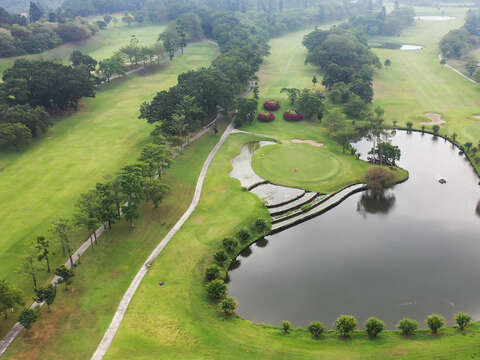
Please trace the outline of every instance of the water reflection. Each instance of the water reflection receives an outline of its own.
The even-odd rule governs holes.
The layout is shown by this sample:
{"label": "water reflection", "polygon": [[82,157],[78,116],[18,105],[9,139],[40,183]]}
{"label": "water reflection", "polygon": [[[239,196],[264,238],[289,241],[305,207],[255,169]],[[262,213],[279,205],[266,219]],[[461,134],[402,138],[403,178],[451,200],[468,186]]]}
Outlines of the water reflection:
{"label": "water reflection", "polygon": [[[321,320],[330,327],[340,313],[354,314],[362,325],[369,316],[377,316],[386,322],[387,327],[394,328],[399,319],[406,316],[414,318],[423,325],[423,320],[431,313],[442,313],[450,323],[454,313],[461,311],[469,312],[475,320],[480,318],[480,244],[478,237],[480,226],[480,190],[479,181],[470,164],[458,156],[458,149],[443,141],[432,141],[432,135],[398,131],[391,141],[403,151],[398,165],[409,170],[411,179],[398,185],[384,197],[375,199],[365,193],[354,194],[336,208],[318,217],[258,242],[248,258],[242,258],[242,265],[230,274],[232,280],[229,285],[230,295],[238,299],[238,314],[252,321],[277,324],[286,319],[296,326],[304,326],[314,320]],[[365,140],[354,145],[360,153],[367,154],[373,145]],[[443,185],[437,181],[443,177],[448,182]]]}
{"label": "water reflection", "polygon": [[393,192],[387,192],[383,194],[375,194],[369,191],[367,191],[361,195],[360,199],[357,203],[357,210],[362,216],[366,217],[367,213],[372,214],[386,214],[394,208],[396,198]]}

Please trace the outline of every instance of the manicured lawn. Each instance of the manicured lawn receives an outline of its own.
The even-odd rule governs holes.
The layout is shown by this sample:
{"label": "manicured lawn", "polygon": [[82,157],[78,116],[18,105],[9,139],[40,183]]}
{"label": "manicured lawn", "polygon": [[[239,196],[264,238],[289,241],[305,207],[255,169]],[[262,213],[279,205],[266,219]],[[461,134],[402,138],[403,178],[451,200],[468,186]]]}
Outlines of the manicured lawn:
{"label": "manicured lawn", "polygon": [[72,291],[66,292],[59,289],[56,301],[50,313],[43,308],[41,319],[30,332],[23,331],[21,335],[11,346],[6,355],[6,359],[88,359],[96,348],[109,324],[118,303],[141,265],[153,249],[183,213],[191,201],[199,172],[207,155],[220,137],[211,133],[206,135],[186,149],[183,155],[178,158],[167,172],[165,180],[172,190],[159,208],[155,209],[149,204],[143,207],[141,220],[136,224],[135,230],[131,231],[125,222],[115,225],[112,232],[107,233],[99,239],[99,246],[89,251],[82,257],[80,265],[77,269]]}
{"label": "manicured lawn", "polygon": [[[396,120],[399,126],[406,126],[406,122],[412,122],[417,129],[421,127],[420,122],[430,121],[424,117],[425,113],[439,113],[446,122],[439,133],[451,135],[455,132],[459,135],[458,140],[463,143],[469,140],[475,144],[480,140],[480,120],[473,116],[480,114],[480,87],[467,81],[449,69],[445,68],[439,64],[438,56],[439,52],[438,44],[442,36],[451,29],[458,28],[463,25],[465,9],[446,8],[446,15],[457,16],[455,20],[450,21],[432,22],[427,21],[417,22],[415,26],[407,29],[394,41],[404,44],[417,44],[425,46],[425,50],[417,51],[409,51],[374,49],[382,62],[388,58],[392,60],[392,66],[383,68],[375,73],[375,96],[374,105],[381,105],[386,111],[385,116],[388,123]],[[419,8],[417,14],[440,15],[437,9]],[[387,40],[389,38],[376,38],[375,41]],[[427,129],[432,127],[427,125]]]}
{"label": "manicured lawn", "polygon": [[[80,112],[58,120],[55,125],[44,138],[40,139],[22,153],[0,154],[0,202],[2,206],[0,212],[0,221],[3,231],[0,241],[0,268],[1,278],[13,282],[30,296],[31,290],[31,280],[17,272],[18,264],[28,244],[38,235],[48,235],[48,227],[56,217],[62,216],[69,217],[74,211],[74,206],[80,194],[136,159],[142,145],[147,142],[152,126],[137,118],[140,104],[144,101],[150,100],[156,92],[176,84],[178,74],[190,69],[207,65],[216,57],[217,49],[211,43],[199,43],[188,46],[184,56],[178,58],[154,72],[150,71],[147,75],[139,73],[126,79],[117,81],[99,90],[96,97],[85,101]],[[0,322],[0,335],[5,333],[13,321],[1,321]],[[55,265],[64,260],[60,251],[55,259]],[[79,234],[78,240],[84,240],[86,234]],[[46,280],[46,274],[42,273],[41,280]]]}
{"label": "manicured lawn", "polygon": [[357,160],[354,157],[336,153],[325,147],[314,147],[308,144],[297,144],[289,143],[265,147],[256,152],[253,159],[253,167],[257,174],[273,183],[288,186],[298,187],[313,191],[325,193],[335,192],[348,185],[362,182],[366,170],[370,165],[365,162]]}
{"label": "manicured lawn", "polygon": [[[165,25],[132,26],[116,25],[111,24],[108,29],[101,31],[88,40],[76,43],[67,43],[53,49],[44,52],[40,54],[26,55],[25,58],[30,59],[37,59],[58,60],[64,62],[68,61],[71,52],[77,49],[99,60],[109,57],[117,51],[123,46],[128,44],[133,34],[140,40],[140,45],[145,46],[153,44],[157,41],[159,34],[164,31]],[[0,74],[2,74],[7,68],[11,66],[16,58],[0,58]]]}
{"label": "manicured lawn", "polygon": [[[226,319],[219,311],[216,305],[206,300],[203,278],[204,269],[210,263],[212,255],[219,248],[222,238],[233,235],[241,226],[249,226],[259,217],[266,217],[267,213],[258,198],[250,193],[241,190],[240,183],[228,176],[231,166],[230,159],[237,155],[243,143],[253,140],[251,136],[240,134],[231,137],[217,155],[208,174],[199,208],[194,213],[191,218],[159,257],[144,280],[133,300],[110,350],[105,359],[123,359],[127,358],[144,359],[304,359],[471,359],[480,354],[477,344],[480,339],[480,325],[476,324],[464,337],[456,330],[450,328],[443,331],[440,336],[432,336],[423,331],[408,340],[393,331],[386,332],[376,340],[369,340],[365,333],[357,332],[352,339],[343,340],[332,334],[315,341],[304,329],[298,329],[287,335],[282,334],[279,328],[245,321],[237,317]],[[164,281],[167,285],[160,287],[158,281]]]}

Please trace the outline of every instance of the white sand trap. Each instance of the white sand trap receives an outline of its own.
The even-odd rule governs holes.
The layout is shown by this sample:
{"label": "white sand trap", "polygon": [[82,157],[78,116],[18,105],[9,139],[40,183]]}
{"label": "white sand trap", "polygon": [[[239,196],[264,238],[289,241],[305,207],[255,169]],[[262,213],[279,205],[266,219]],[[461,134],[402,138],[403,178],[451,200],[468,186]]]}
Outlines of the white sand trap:
{"label": "white sand trap", "polygon": [[405,44],[400,47],[400,50],[405,51],[412,51],[421,50],[425,47],[418,45],[413,45]]}
{"label": "white sand trap", "polygon": [[474,115],[475,120],[476,119],[480,119],[480,115]]}
{"label": "white sand trap", "polygon": [[323,144],[316,142],[312,140],[306,140],[294,139],[290,141],[293,143],[304,143],[309,144],[316,147],[322,147],[323,145]]}
{"label": "white sand trap", "polygon": [[442,119],[440,114],[434,113],[426,113],[425,116],[426,117],[432,121],[428,122],[422,122],[419,124],[424,125],[443,125],[446,121]]}
{"label": "white sand trap", "polygon": [[451,20],[455,19],[455,17],[445,16],[415,16],[414,18],[415,20],[434,21],[444,21]]}

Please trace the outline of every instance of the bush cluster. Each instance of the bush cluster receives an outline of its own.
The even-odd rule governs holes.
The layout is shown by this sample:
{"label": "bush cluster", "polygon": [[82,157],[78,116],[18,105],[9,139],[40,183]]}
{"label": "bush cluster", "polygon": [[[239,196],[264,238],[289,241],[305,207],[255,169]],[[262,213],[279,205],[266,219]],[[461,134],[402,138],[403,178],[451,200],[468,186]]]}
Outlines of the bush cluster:
{"label": "bush cluster", "polygon": [[303,119],[303,114],[296,110],[287,110],[283,115],[285,120],[290,121],[299,121]]}
{"label": "bush cluster", "polygon": [[269,100],[265,102],[264,101],[263,108],[269,111],[277,111],[280,107],[280,102],[275,100]]}
{"label": "bush cluster", "polygon": [[275,119],[275,115],[273,113],[269,112],[265,113],[261,113],[258,115],[258,119],[263,122],[271,122]]}

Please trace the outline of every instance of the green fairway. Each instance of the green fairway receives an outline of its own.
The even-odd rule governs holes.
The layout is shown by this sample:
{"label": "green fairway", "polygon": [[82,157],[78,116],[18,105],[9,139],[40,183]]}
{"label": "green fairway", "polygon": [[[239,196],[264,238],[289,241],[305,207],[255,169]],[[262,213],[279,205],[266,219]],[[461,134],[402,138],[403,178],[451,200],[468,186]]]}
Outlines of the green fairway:
{"label": "green fairway", "polygon": [[[212,254],[221,247],[221,239],[230,236],[243,226],[251,226],[257,218],[269,216],[257,196],[242,190],[238,181],[228,176],[231,166],[230,160],[239,153],[242,144],[254,140],[252,136],[241,134],[231,137],[222,148],[210,168],[199,206],[191,218],[155,262],[136,294],[108,353],[105,359],[158,359],[318,359],[472,359],[480,353],[476,345],[480,339],[480,325],[477,324],[462,337],[457,330],[451,328],[443,330],[440,336],[431,336],[425,330],[410,338],[404,338],[395,331],[386,332],[376,340],[370,340],[364,333],[356,332],[352,339],[342,340],[332,333],[315,341],[305,329],[298,329],[285,336],[278,327],[252,323],[236,317],[228,319],[220,313],[216,305],[206,300],[203,278],[204,269],[211,262]],[[157,284],[162,280],[166,284],[163,288]]]}
{"label": "green fairway", "polygon": [[[417,51],[409,51],[374,49],[382,62],[388,58],[392,60],[392,66],[377,71],[375,77],[375,96],[374,105],[381,105],[386,111],[385,116],[388,123],[396,120],[398,125],[405,126],[407,122],[412,122],[416,128],[421,128],[421,122],[430,122],[425,116],[426,113],[438,113],[446,121],[439,133],[451,135],[457,133],[459,142],[472,141],[475,145],[480,139],[480,120],[474,117],[480,113],[480,87],[467,81],[451,70],[440,65],[438,58],[438,44],[442,36],[451,29],[459,28],[463,25],[466,9],[446,8],[446,15],[456,16],[456,20],[435,22],[423,21],[404,31],[395,41],[402,44],[417,44],[425,46],[425,50]],[[439,9],[418,8],[417,14],[439,15]],[[376,38],[375,41],[387,40],[389,38]],[[426,125],[427,129],[431,129],[431,125]]]}
{"label": "green fairway", "polygon": [[[14,283],[29,294],[32,288],[30,279],[17,273],[18,264],[28,243],[40,235],[48,235],[47,230],[52,221],[59,216],[69,217],[73,213],[75,203],[81,193],[92,187],[106,176],[112,175],[123,166],[135,161],[142,146],[148,139],[152,126],[137,118],[140,104],[144,101],[150,100],[156,92],[176,84],[178,74],[190,69],[207,65],[216,57],[217,48],[212,43],[198,43],[188,46],[184,55],[148,74],[139,73],[126,79],[116,81],[98,91],[96,98],[86,100],[78,113],[58,120],[55,125],[44,138],[38,140],[24,152],[4,154],[0,155],[0,201],[2,205],[0,212],[0,222],[4,229],[0,244],[0,272],[3,278]],[[0,334],[3,334],[12,322],[0,321]],[[55,265],[64,259],[59,252],[55,259]],[[85,234],[79,234],[78,240],[85,240]],[[46,279],[46,274],[42,273],[41,280]]]}
{"label": "green fairway", "polygon": [[338,154],[323,147],[314,147],[308,144],[283,144],[265,147],[256,152],[253,158],[253,167],[256,173],[263,178],[268,180],[273,183],[288,186],[298,187],[309,190],[324,193],[329,193],[337,191],[346,186],[356,183],[361,183],[369,164],[365,162],[356,160],[354,157]]}
{"label": "green fairway", "polygon": [[[134,34],[137,37],[141,46],[146,46],[154,44],[157,40],[160,33],[164,31],[165,25],[131,26],[120,25],[116,26],[111,25],[108,29],[101,31],[88,40],[76,43],[67,43],[55,48],[39,54],[27,55],[22,57],[29,59],[40,59],[53,60],[63,62],[67,62],[72,51],[79,50],[91,56],[97,60],[101,60],[111,56],[123,46],[127,45]],[[2,74],[7,68],[11,66],[17,57],[13,58],[0,58],[0,74]]]}
{"label": "green fairway", "polygon": [[178,157],[166,174],[165,181],[172,189],[157,210],[148,204],[142,208],[142,216],[133,233],[125,222],[115,225],[112,231],[104,234],[99,240],[99,246],[87,252],[81,259],[81,264],[77,270],[71,292],[58,291],[57,299],[50,313],[43,308],[42,317],[31,332],[24,331],[21,335],[11,346],[6,354],[6,359],[88,359],[95,350],[109,324],[117,305],[138,269],[159,241],[170,229],[187,208],[192,198],[198,175],[206,157],[220,136],[212,133],[205,135],[185,150],[184,154]]}

